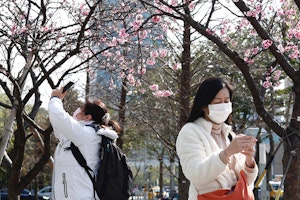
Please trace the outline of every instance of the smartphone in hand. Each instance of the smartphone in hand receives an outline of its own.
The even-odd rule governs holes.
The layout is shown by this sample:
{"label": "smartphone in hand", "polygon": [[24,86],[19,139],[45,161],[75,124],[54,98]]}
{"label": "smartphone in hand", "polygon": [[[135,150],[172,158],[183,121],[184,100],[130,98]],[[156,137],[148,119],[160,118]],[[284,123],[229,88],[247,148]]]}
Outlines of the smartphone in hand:
{"label": "smartphone in hand", "polygon": [[74,85],[74,82],[71,81],[69,82],[64,86],[62,91],[63,93],[67,91],[69,89]]}

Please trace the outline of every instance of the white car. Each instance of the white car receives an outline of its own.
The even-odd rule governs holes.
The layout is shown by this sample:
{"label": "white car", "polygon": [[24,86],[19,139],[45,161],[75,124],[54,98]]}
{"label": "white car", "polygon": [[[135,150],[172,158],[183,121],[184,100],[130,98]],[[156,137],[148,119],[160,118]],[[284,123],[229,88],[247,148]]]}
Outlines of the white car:
{"label": "white car", "polygon": [[41,200],[51,200],[52,198],[52,188],[51,186],[47,186],[38,191],[37,196],[38,194],[38,199]]}

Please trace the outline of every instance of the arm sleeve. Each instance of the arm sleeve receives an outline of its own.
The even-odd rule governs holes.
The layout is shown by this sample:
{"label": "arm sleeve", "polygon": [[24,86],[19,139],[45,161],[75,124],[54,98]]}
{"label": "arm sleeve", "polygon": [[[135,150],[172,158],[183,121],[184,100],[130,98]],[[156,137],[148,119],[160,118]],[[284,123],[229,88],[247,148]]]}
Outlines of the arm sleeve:
{"label": "arm sleeve", "polygon": [[209,143],[203,134],[199,133],[199,128],[196,129],[192,124],[186,124],[182,129],[179,134],[176,143],[176,150],[179,157],[183,172],[187,178],[195,185],[203,185],[209,183],[217,178],[226,167],[226,165],[221,159],[219,155],[220,152],[212,152]]}
{"label": "arm sleeve", "polygon": [[250,168],[245,165],[247,164],[244,164],[244,171],[247,177],[248,184],[252,186],[254,186],[254,183],[257,177],[258,173],[258,167],[256,163],[255,164],[254,168]]}
{"label": "arm sleeve", "polygon": [[71,141],[77,146],[82,146],[80,145],[90,140],[92,136],[97,134],[92,134],[93,132],[95,133],[94,129],[92,127],[84,126],[83,126],[65,111],[63,107],[62,101],[58,98],[55,97],[50,99],[48,106],[49,118],[54,131],[56,136],[62,135],[67,138]]}

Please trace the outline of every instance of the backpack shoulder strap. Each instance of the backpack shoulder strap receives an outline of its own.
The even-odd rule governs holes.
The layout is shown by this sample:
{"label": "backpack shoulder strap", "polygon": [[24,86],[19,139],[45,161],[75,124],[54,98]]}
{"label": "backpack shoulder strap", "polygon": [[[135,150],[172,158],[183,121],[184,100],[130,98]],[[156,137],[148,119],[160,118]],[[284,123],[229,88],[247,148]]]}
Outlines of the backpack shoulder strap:
{"label": "backpack shoulder strap", "polygon": [[95,180],[95,179],[92,174],[93,173],[92,169],[88,166],[86,161],[82,154],[77,146],[72,143],[74,142],[71,142],[71,144],[70,149],[73,155],[77,161],[80,165],[81,166],[84,168],[87,173],[93,184],[94,186]]}
{"label": "backpack shoulder strap", "polygon": [[[70,149],[73,155],[79,164],[84,168],[87,173],[93,184],[93,187],[95,184],[95,177],[93,175],[93,170],[88,166],[86,161],[79,149],[72,141],[70,147]],[[99,127],[95,124],[86,125],[86,126],[90,126],[95,129],[96,133],[99,129]]]}

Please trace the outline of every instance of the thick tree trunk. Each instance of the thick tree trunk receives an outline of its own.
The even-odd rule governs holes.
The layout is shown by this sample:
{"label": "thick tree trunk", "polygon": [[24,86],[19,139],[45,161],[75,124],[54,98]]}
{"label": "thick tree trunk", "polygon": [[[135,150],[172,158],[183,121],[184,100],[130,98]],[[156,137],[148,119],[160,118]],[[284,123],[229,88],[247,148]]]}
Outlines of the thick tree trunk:
{"label": "thick tree trunk", "polygon": [[[289,147],[285,142],[284,145],[284,153],[282,161],[283,161],[283,171],[285,176],[285,172],[287,172],[286,177],[284,184],[284,199],[287,200],[292,200],[299,199],[300,193],[300,188],[299,175],[298,175],[300,171],[300,153],[299,149],[295,151],[290,152],[290,148]],[[291,155],[291,164],[289,168],[288,167],[288,163]]]}
{"label": "thick tree trunk", "polygon": [[[286,135],[290,135],[284,140],[284,146],[283,165],[283,169],[284,173],[287,172],[286,177],[284,184],[284,200],[291,200],[298,199],[300,195],[300,183],[299,179],[300,175],[300,119],[297,118],[300,117],[300,83],[295,83],[293,89],[295,93],[295,98],[291,122],[286,132]],[[289,167],[289,159],[291,159],[291,163]]]}
{"label": "thick tree trunk", "polygon": [[[191,41],[190,36],[191,38],[190,26],[188,23],[184,23],[183,47],[182,60],[182,70],[180,84],[180,109],[179,130],[183,126],[187,119],[189,114],[190,108],[190,104],[191,86],[190,81],[191,77],[190,72],[191,54],[190,49]],[[188,194],[189,182],[185,177],[183,173],[180,164],[179,167],[179,200],[184,200],[188,199]]]}

